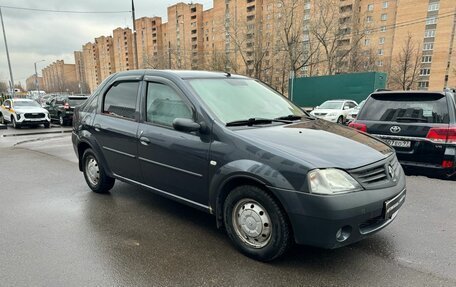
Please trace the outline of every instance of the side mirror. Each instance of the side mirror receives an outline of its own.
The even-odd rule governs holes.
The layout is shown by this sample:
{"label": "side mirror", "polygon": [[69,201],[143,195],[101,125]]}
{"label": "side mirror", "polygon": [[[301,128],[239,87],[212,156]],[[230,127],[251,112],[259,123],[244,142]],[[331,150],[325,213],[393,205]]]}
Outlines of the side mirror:
{"label": "side mirror", "polygon": [[319,106],[316,106],[315,109],[319,109]]}
{"label": "side mirror", "polygon": [[201,125],[197,123],[190,119],[184,118],[177,118],[173,120],[173,128],[176,130],[184,132],[191,132],[198,131],[201,129]]}
{"label": "side mirror", "polygon": [[6,104],[4,105],[6,109],[11,109],[11,106],[8,104]]}

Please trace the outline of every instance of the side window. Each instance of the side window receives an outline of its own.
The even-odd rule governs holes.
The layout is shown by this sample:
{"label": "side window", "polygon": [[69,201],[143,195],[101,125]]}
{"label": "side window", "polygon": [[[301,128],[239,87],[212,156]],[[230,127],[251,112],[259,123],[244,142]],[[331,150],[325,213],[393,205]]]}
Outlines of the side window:
{"label": "side window", "polygon": [[187,105],[176,91],[170,87],[164,84],[149,82],[147,88],[146,111],[146,121],[157,124],[171,127],[174,119],[181,118],[193,119],[192,112],[188,105]]}
{"label": "side window", "polygon": [[356,104],[352,102],[349,102],[348,105],[350,109],[356,107]]}
{"label": "side window", "polygon": [[105,95],[103,107],[103,113],[126,118],[130,119],[134,119],[138,94],[139,82],[120,82],[112,86]]}
{"label": "side window", "polygon": [[63,105],[64,103],[64,101],[62,97],[58,97],[60,98],[57,98],[55,104],[58,105]]}

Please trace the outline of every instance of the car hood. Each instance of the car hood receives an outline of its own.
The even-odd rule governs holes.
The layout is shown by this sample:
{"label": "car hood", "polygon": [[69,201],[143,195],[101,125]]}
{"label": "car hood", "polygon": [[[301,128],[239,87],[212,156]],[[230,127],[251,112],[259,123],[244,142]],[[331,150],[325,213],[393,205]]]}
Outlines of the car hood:
{"label": "car hood", "polygon": [[335,109],[316,109],[312,111],[311,114],[316,113],[328,113],[326,114],[334,112],[339,113],[341,112],[341,110]]}
{"label": "car hood", "polygon": [[17,113],[46,113],[49,112],[45,109],[40,107],[35,107],[27,108],[22,107],[18,108],[14,108],[14,111]]}
{"label": "car hood", "polygon": [[311,120],[292,124],[267,127],[255,127],[246,129],[236,130],[237,134],[253,144],[268,149],[272,154],[276,149],[291,156],[298,161],[304,162],[313,166],[313,168],[327,168],[332,167],[346,169],[350,169],[359,167],[379,161],[391,155],[394,151],[387,145],[371,136],[351,128],[321,120]]}

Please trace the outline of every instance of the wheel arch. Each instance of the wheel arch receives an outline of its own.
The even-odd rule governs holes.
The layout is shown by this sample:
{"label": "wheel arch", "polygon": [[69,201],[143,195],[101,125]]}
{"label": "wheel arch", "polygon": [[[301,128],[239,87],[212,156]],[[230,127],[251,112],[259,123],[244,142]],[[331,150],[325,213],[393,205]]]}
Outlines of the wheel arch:
{"label": "wheel arch", "polygon": [[78,143],[77,148],[78,154],[79,170],[83,172],[83,165],[82,158],[84,153],[88,148],[92,149],[95,154],[100,162],[103,166],[104,169],[109,176],[112,176],[112,173],[102,152],[99,146],[95,143],[93,143],[88,140],[82,140]]}

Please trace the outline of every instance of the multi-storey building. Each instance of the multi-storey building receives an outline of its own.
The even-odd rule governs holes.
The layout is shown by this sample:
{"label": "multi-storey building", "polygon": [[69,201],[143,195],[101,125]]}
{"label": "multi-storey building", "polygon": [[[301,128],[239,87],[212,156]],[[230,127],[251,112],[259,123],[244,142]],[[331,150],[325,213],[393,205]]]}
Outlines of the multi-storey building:
{"label": "multi-storey building", "polygon": [[31,91],[39,89],[42,90],[44,89],[44,84],[43,77],[39,76],[38,77],[34,74],[33,74],[26,79],[26,87],[27,91]]}
{"label": "multi-storey building", "polygon": [[76,72],[75,64],[65,64],[63,60],[58,60],[46,67],[42,71],[44,86],[45,91],[50,92],[78,92],[79,90]]}
{"label": "multi-storey building", "polygon": [[121,28],[119,27],[113,31],[113,38],[112,42],[113,54],[113,65],[116,72],[123,71],[127,71],[131,69],[135,69],[135,53],[133,43],[134,39],[132,31],[130,28]]}
{"label": "multi-storey building", "polygon": [[75,65],[76,72],[76,76],[78,83],[79,88],[81,93],[88,93],[89,91],[86,78],[84,62],[83,57],[83,52],[81,51],[74,51]]}
{"label": "multi-storey building", "polygon": [[[213,0],[213,8],[204,11],[201,4],[178,3],[168,7],[166,24],[161,17],[145,17],[135,20],[138,68],[202,69],[231,71],[259,78],[286,93],[289,75],[308,76],[367,71],[382,71],[390,73],[390,77],[395,77],[391,72],[397,64],[408,35],[412,35],[416,53],[420,60],[417,79],[411,88],[430,89],[440,89],[446,86],[456,87],[456,54],[452,52],[456,47],[455,31],[456,27],[456,2],[452,0],[303,0]],[[111,72],[132,69],[134,64],[133,34],[130,29],[119,28],[113,31],[114,37],[98,37],[94,44],[87,44],[82,51],[86,79],[92,91]]]}

